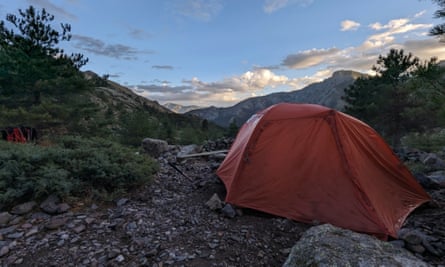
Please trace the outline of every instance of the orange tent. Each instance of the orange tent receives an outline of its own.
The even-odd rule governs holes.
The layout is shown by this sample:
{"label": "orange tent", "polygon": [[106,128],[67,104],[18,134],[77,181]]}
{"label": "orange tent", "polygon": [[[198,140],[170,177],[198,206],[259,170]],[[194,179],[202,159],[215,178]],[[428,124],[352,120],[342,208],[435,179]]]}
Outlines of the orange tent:
{"label": "orange tent", "polygon": [[420,205],[430,200],[428,195],[377,132],[363,122],[341,112],[318,105],[281,103],[270,107],[254,115],[243,125],[225,159],[217,170],[218,175],[224,183],[227,191],[226,202],[241,207],[249,208],[307,223],[327,223],[359,232],[368,233],[384,238],[388,236],[397,237],[397,233],[410,212]]}

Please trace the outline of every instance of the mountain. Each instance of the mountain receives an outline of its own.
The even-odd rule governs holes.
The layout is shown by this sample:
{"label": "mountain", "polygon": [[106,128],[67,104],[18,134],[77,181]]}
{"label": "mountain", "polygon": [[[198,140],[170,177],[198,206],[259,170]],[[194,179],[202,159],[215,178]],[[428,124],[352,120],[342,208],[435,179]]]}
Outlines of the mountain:
{"label": "mountain", "polygon": [[332,76],[319,83],[314,83],[300,90],[289,92],[283,92],[275,93],[264,96],[247,99],[231,107],[223,108],[212,107],[193,110],[185,114],[192,114],[224,127],[228,127],[233,121],[238,125],[243,124],[251,115],[274,104],[282,102],[301,103],[307,103],[318,104],[339,110],[343,109],[345,102],[341,99],[344,94],[344,89],[351,85],[357,78],[366,76],[366,74],[350,71],[343,70],[334,72]]}
{"label": "mountain", "polygon": [[171,111],[157,102],[138,95],[130,89],[112,81],[100,77],[92,71],[87,71],[82,73],[87,81],[82,81],[78,87],[68,90],[60,90],[55,93],[41,94],[41,103],[36,104],[31,97],[24,97],[20,94],[0,95],[0,128],[18,125],[17,114],[21,114],[19,122],[26,126],[34,128],[38,131],[39,139],[53,138],[58,136],[73,135],[87,138],[92,137],[99,137],[118,142],[125,145],[140,146],[142,140],[147,137],[166,140],[171,144],[183,144],[200,143],[205,140],[216,139],[224,134],[224,129],[212,123],[192,115],[178,114]]}
{"label": "mountain", "polygon": [[202,108],[202,107],[194,105],[184,106],[178,104],[172,103],[167,103],[163,105],[163,106],[176,113],[178,113],[182,114],[190,111],[193,110]]}
{"label": "mountain", "polygon": [[203,122],[203,119],[193,115],[178,114],[161,105],[156,101],[150,100],[142,96],[138,95],[130,89],[112,81],[99,78],[94,72],[89,72],[84,75],[93,82],[96,86],[89,94],[89,100],[94,103],[97,108],[95,113],[89,121],[102,125],[101,129],[108,129],[107,134],[117,136],[124,144],[139,144],[143,138],[148,137],[166,140],[170,143],[198,143],[204,140],[222,135],[224,129],[212,123]]}
{"label": "mountain", "polygon": [[127,111],[146,110],[150,110],[161,113],[172,113],[171,110],[161,105],[157,102],[138,95],[130,89],[110,80],[102,80],[98,75],[91,71],[85,71],[84,76],[89,80],[93,80],[96,84],[95,90],[89,96],[100,106],[105,106],[108,108],[112,108],[115,112],[121,109]]}

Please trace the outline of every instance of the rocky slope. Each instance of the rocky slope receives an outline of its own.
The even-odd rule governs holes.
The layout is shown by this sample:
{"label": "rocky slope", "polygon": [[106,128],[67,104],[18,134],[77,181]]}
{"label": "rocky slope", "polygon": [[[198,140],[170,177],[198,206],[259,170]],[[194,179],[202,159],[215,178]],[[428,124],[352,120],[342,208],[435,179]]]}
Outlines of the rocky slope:
{"label": "rocky slope", "polygon": [[344,94],[344,89],[351,85],[358,77],[364,76],[364,74],[351,71],[337,71],[329,78],[319,83],[312,84],[300,90],[289,92],[284,92],[276,93],[260,97],[251,98],[243,101],[231,107],[223,108],[212,107],[189,111],[187,114],[195,115],[224,127],[228,127],[232,121],[238,125],[242,124],[253,114],[271,105],[282,102],[303,103],[308,103],[319,104],[339,110],[343,108],[345,102],[341,99]]}
{"label": "rocky slope", "polygon": [[202,107],[194,105],[187,106],[183,106],[178,104],[172,103],[167,103],[163,105],[163,106],[176,113],[184,113],[189,112],[189,111],[198,109],[202,108]]}
{"label": "rocky slope", "polygon": [[128,88],[121,85],[115,82],[108,80],[103,80],[95,73],[87,70],[84,74],[86,78],[90,80],[95,80],[99,84],[91,94],[91,98],[99,105],[104,107],[116,109],[117,107],[132,111],[150,109],[162,113],[173,113],[169,109],[161,105],[157,101],[153,101],[146,98],[138,95]]}
{"label": "rocky slope", "polygon": [[[10,211],[0,213],[0,266],[196,266],[282,266],[293,246],[311,225],[300,223],[250,210],[226,210],[217,198],[224,199],[225,193],[224,186],[214,173],[222,158],[216,156],[210,157],[177,158],[180,147],[171,147],[158,159],[162,167],[153,183],[137,190],[124,198],[117,199],[110,203],[88,203],[79,201],[68,204],[58,203],[56,199],[49,200],[44,203],[22,205]],[[428,191],[435,201],[429,205],[425,205],[411,213],[402,229],[404,234],[400,239],[390,241],[394,246],[403,247],[432,266],[445,266],[445,184],[428,184]],[[406,153],[410,160],[420,160],[438,165],[439,158],[434,163],[425,155]],[[210,150],[217,150],[223,147],[210,146]]]}

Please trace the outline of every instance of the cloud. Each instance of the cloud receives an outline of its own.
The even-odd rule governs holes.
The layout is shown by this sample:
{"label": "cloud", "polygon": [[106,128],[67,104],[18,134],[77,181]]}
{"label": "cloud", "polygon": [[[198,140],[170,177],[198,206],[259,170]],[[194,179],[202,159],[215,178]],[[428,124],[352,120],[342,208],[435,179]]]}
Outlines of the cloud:
{"label": "cloud", "polygon": [[267,87],[275,87],[280,85],[284,85],[288,82],[288,78],[283,75],[278,75],[267,69],[255,69],[257,70],[248,71],[239,76],[235,76],[221,80],[223,81],[208,83],[203,82],[195,78],[189,81],[184,81],[192,85],[199,91],[207,91],[224,90],[228,92],[237,92],[242,93],[255,91],[259,91]]}
{"label": "cloud", "polygon": [[426,15],[426,10],[423,10],[419,12],[414,15],[414,18],[422,17],[425,13]]}
{"label": "cloud", "polygon": [[185,17],[191,18],[202,21],[207,21],[211,20],[211,18],[215,16],[221,11],[223,7],[222,0],[177,0],[175,3],[174,9],[176,13],[181,15]]}
{"label": "cloud", "polygon": [[415,56],[427,60],[433,57],[437,57],[442,54],[442,60],[444,59],[445,51],[445,45],[434,38],[429,39],[419,40],[409,40],[402,44],[403,48],[406,52],[411,52]]}
{"label": "cloud", "polygon": [[50,13],[54,15],[59,15],[72,20],[77,20],[77,17],[73,14],[69,12],[65,9],[59,6],[55,5],[48,0],[27,0],[28,3],[33,6],[45,8]]}
{"label": "cloud", "polygon": [[272,13],[278,10],[294,4],[300,4],[300,6],[307,6],[311,4],[314,0],[266,0],[263,6],[263,9],[265,13]]}
{"label": "cloud", "polygon": [[153,65],[152,68],[157,69],[172,70],[174,69],[174,67],[169,65]]}
{"label": "cloud", "polygon": [[390,20],[387,24],[383,25],[379,23],[374,23],[368,26],[373,30],[380,31],[385,30],[381,33],[375,34],[368,37],[364,42],[361,47],[362,50],[377,49],[392,44],[396,40],[396,36],[399,35],[416,31],[421,30],[428,30],[433,26],[430,24],[411,24],[409,19],[398,19],[394,20]]}
{"label": "cloud", "polygon": [[360,27],[360,23],[350,20],[345,20],[341,22],[341,31],[347,31],[356,30]]}
{"label": "cloud", "polygon": [[150,33],[142,29],[135,28],[131,28],[129,32],[130,36],[135,39],[142,40],[148,39],[152,37]]}
{"label": "cloud", "polygon": [[313,49],[304,51],[294,54],[289,55],[282,61],[281,65],[291,69],[301,69],[315,66],[320,64],[325,63],[332,57],[338,54],[340,50],[336,48],[332,48],[328,49]]}
{"label": "cloud", "polygon": [[98,39],[86,36],[77,35],[73,35],[72,40],[74,43],[74,47],[86,51],[99,55],[105,56],[117,59],[133,60],[137,59],[139,55],[144,54],[152,54],[154,51],[144,51],[136,49],[132,47],[121,44],[107,44],[102,41]]}
{"label": "cloud", "polygon": [[[445,55],[440,48],[439,44],[433,45],[431,37],[428,41],[421,42],[419,41],[410,41],[405,43],[399,38],[411,34],[415,34],[430,28],[430,24],[414,24],[408,19],[399,19],[395,20],[390,20],[387,24],[375,23],[368,26],[379,33],[368,36],[359,46],[340,49],[336,48],[324,49],[314,49],[302,51],[295,54],[287,55],[280,65],[283,67],[293,69],[303,69],[317,66],[332,69],[352,69],[360,71],[367,72],[376,61],[378,56],[383,54],[398,43],[400,49],[410,48],[414,48],[413,54],[419,53],[419,57],[424,58],[424,55],[431,55],[439,53]],[[428,51],[427,46],[436,48]],[[344,23],[351,25],[354,23]]]}
{"label": "cloud", "polygon": [[[278,91],[287,91],[300,89],[315,82],[319,82],[331,76],[335,70],[353,70],[371,74],[371,67],[376,64],[378,56],[387,54],[391,48],[402,49],[413,54],[423,60],[436,56],[440,59],[445,59],[445,46],[436,39],[431,37],[423,40],[410,40],[405,38],[415,35],[419,37],[421,32],[429,29],[430,25],[413,23],[410,19],[389,20],[386,24],[376,23],[369,25],[375,32],[356,46],[341,48],[316,48],[302,51],[292,54],[286,55],[280,64],[273,65],[269,67],[253,66],[252,69],[241,74],[227,77],[218,81],[203,81],[196,77],[182,81],[178,87],[167,81],[154,81],[152,85],[139,86],[139,93],[149,98],[162,102],[173,102],[186,105],[191,104],[206,106],[210,105],[221,106],[229,106],[249,97],[262,95],[271,92],[274,87]],[[314,68],[314,74],[296,78],[278,73],[286,69],[286,73],[303,69],[310,70]],[[162,68],[162,64],[157,66]]]}
{"label": "cloud", "polygon": [[152,99],[162,102],[174,102],[189,101],[205,103],[212,103],[220,105],[224,103],[223,105],[233,104],[247,97],[259,94],[266,88],[274,88],[280,86],[292,87],[301,85],[303,81],[292,80],[283,75],[278,75],[267,69],[256,69],[242,74],[243,75],[229,77],[217,82],[205,82],[196,77],[189,80],[183,80],[181,86],[172,86],[168,83],[147,85],[142,85],[132,86],[138,93]]}

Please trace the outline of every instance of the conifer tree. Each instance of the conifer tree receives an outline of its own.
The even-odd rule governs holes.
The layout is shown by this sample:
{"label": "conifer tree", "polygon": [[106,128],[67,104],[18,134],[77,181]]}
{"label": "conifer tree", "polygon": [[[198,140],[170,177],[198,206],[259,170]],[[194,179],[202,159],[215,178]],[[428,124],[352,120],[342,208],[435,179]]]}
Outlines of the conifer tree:
{"label": "conifer tree", "polygon": [[[436,59],[432,58],[430,61],[423,63],[416,57],[409,53],[407,54],[402,50],[391,49],[389,53],[385,56],[380,55],[377,61],[377,65],[373,66],[376,75],[371,77],[359,79],[351,86],[345,90],[345,95],[344,99],[346,103],[345,112],[350,114],[364,121],[369,124],[381,133],[394,147],[399,144],[401,136],[408,131],[414,129],[421,129],[420,125],[421,121],[413,119],[419,111],[419,106],[433,100],[427,96],[432,96],[431,92],[427,95],[423,95],[423,98],[419,98],[419,93],[421,88],[427,90],[432,89],[425,85],[421,87],[414,86],[414,82],[418,81],[422,78],[424,83],[429,75],[438,78],[439,74],[433,74],[438,71]],[[439,106],[434,105],[434,110]]]}
{"label": "conifer tree", "polygon": [[[74,90],[85,87],[86,84],[79,70],[89,60],[81,54],[74,54],[68,55],[57,45],[62,41],[69,41],[71,38],[71,26],[68,24],[60,23],[60,30],[56,30],[53,26],[54,16],[48,13],[45,9],[37,10],[31,5],[28,9],[24,10],[19,9],[19,15],[8,14],[5,21],[0,21],[0,95],[5,96],[18,96],[27,99],[31,99],[32,104],[39,104],[43,93],[52,94],[61,94],[61,91]],[[6,22],[12,27],[8,28]]]}

